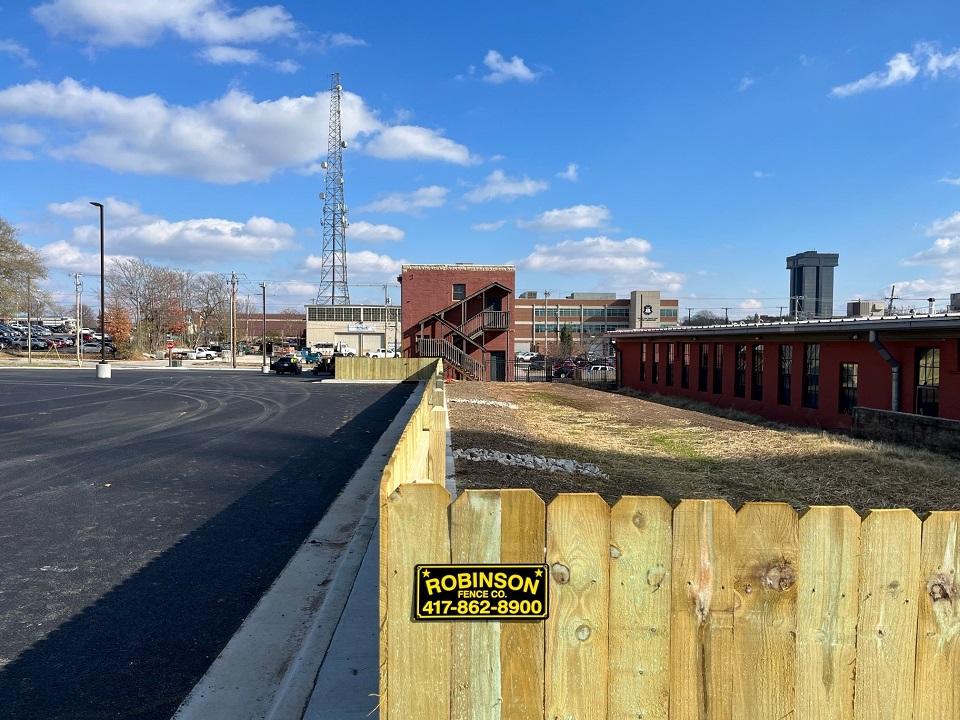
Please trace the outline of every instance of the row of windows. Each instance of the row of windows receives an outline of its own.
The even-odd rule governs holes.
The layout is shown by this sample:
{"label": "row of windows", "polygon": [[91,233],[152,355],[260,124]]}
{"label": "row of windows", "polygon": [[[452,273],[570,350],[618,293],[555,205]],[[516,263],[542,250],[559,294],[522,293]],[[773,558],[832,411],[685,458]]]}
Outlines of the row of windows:
{"label": "row of windows", "polygon": [[[749,383],[750,400],[762,401],[764,397],[764,378],[765,346],[761,344],[736,344],[734,348],[734,396],[746,398]],[[940,352],[939,348],[919,348],[917,352],[916,363],[914,412],[922,415],[937,416],[939,409]],[[820,405],[821,347],[816,342],[804,345],[802,374],[801,406],[816,410]],[[839,368],[838,412],[850,414],[858,401],[859,377],[858,363],[841,362]],[[777,347],[777,403],[788,406],[792,403],[793,345],[782,344]],[[681,365],[680,388],[689,389],[691,343],[666,343],[665,385],[672,386],[674,382],[674,368],[678,351]],[[719,395],[723,393],[723,343],[714,343],[712,392]],[[710,344],[699,343],[698,390],[706,393],[708,385]],[[651,374],[651,381],[658,385],[660,376],[661,343],[653,343]],[[648,357],[647,343],[641,343],[639,377],[640,381],[645,383]],[[748,352],[750,359],[748,376]]]}
{"label": "row of windows", "polygon": [[334,322],[400,322],[400,307],[370,307],[348,306],[307,306],[307,321]]}
{"label": "row of windows", "polygon": [[541,307],[534,307],[534,313],[536,317],[557,317],[559,312],[559,317],[580,317],[582,312],[584,317],[591,316],[622,317],[624,318],[629,317],[629,308],[623,307],[604,308],[602,307],[583,307],[581,312],[581,307],[548,307],[547,308]]}
{"label": "row of windows", "polygon": [[[551,332],[552,333],[558,333],[562,327],[568,328],[571,332],[576,334],[581,332],[581,323],[575,322],[562,323],[559,327],[556,324],[534,323],[534,332],[539,333]],[[582,333],[595,334],[624,329],[625,324],[595,323],[582,323]]]}

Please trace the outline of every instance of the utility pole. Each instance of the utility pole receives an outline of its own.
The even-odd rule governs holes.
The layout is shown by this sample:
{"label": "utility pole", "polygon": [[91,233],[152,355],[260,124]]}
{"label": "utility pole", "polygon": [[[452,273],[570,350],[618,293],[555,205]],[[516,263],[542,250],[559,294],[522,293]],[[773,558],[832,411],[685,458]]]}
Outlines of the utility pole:
{"label": "utility pole", "polygon": [[550,295],[550,290],[544,290],[544,355],[546,358],[548,351],[549,331],[548,308],[548,303],[547,301]]}
{"label": "utility pole", "polygon": [[262,353],[262,374],[269,374],[269,366],[267,362],[266,343],[266,283],[261,281],[260,285],[262,292],[262,339],[261,343]]}
{"label": "utility pole", "polygon": [[895,296],[894,291],[895,293],[895,285],[892,285],[888,303],[887,312],[888,316],[893,314],[893,303],[895,299],[900,299],[899,296]]}
{"label": "utility pole", "polygon": [[27,331],[28,353],[28,364],[32,364],[32,331],[31,308],[31,279],[28,275],[27,280],[27,301],[26,305],[27,319]]}
{"label": "utility pole", "polygon": [[231,286],[229,319],[230,350],[232,367],[236,368],[235,321],[235,314],[236,296],[237,278],[235,272],[231,272],[231,278],[230,282]]}
{"label": "utility pole", "polygon": [[690,307],[688,307],[688,325],[690,324],[692,320],[691,316],[692,312],[692,308]]}
{"label": "utility pole", "polygon": [[728,307],[724,307],[725,315],[725,324],[729,324],[729,315],[728,313],[729,309]]}
{"label": "utility pole", "polygon": [[82,366],[81,351],[81,337],[82,315],[82,302],[81,297],[82,289],[81,274],[75,273],[76,316],[76,332],[75,347],[78,366]]}

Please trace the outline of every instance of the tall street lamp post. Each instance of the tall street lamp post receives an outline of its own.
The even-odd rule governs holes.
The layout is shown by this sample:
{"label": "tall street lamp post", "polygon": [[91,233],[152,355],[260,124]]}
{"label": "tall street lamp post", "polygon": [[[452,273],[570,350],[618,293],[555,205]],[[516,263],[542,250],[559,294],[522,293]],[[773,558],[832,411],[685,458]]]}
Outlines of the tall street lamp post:
{"label": "tall street lamp post", "polygon": [[105,317],[105,281],[104,228],[104,204],[92,201],[89,203],[99,209],[100,227],[100,330],[101,360],[97,367],[97,377],[103,379],[109,379],[111,376],[111,370],[109,365],[106,360]]}

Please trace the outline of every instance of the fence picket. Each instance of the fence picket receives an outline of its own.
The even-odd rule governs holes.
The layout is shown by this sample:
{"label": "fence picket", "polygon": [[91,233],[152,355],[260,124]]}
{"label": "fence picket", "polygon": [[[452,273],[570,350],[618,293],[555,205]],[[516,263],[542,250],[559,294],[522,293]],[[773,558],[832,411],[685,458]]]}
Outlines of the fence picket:
{"label": "fence picket", "polygon": [[609,673],[609,702],[608,717],[612,720],[668,720],[669,698],[671,527],[672,509],[661,497],[624,497],[611,509],[610,532]]}
{"label": "fence picket", "polygon": [[854,675],[856,656],[860,538],[860,518],[851,508],[842,506],[826,507],[812,507],[799,521],[800,553],[797,592],[797,660],[796,717],[808,720],[852,720],[854,711]]}
{"label": "fence picket", "polygon": [[546,559],[550,566],[550,616],[546,622],[545,699],[545,716],[551,718],[575,718],[579,720],[604,720],[607,716],[607,670],[609,571],[609,507],[597,494],[560,494],[547,507]]}
{"label": "fence picket", "polygon": [[960,511],[939,511],[931,513],[923,523],[920,568],[920,595],[914,712],[914,718],[925,720],[956,720],[960,715],[960,582]]}
{"label": "fence picket", "polygon": [[855,719],[860,720],[911,720],[914,691],[917,619],[920,580],[919,567],[921,524],[919,519],[910,509],[872,511],[863,522],[861,528],[861,555],[855,698]]}
{"label": "fence picket", "polygon": [[[453,673],[452,677],[451,718],[455,720],[500,720],[501,674],[500,658],[501,622],[459,622],[452,624],[452,653]],[[500,561],[501,547],[501,500],[498,492],[493,490],[467,490],[452,504],[450,514],[451,556],[453,563],[496,563]]]}
{"label": "fence picket", "polygon": [[[501,709],[502,720],[541,720],[544,716],[544,621],[528,622],[503,622],[500,627],[501,653],[500,664],[503,676],[501,683],[502,700]],[[540,563],[544,561],[546,510],[542,500],[533,490],[519,489],[501,490],[501,563]]]}
{"label": "fence picket", "polygon": [[736,516],[730,505],[721,500],[683,500],[674,511],[673,522],[671,605],[671,653],[670,720],[730,720],[732,712],[733,616],[734,604],[733,571],[735,526]]}
{"label": "fence picket", "polygon": [[381,552],[387,553],[387,661],[391,669],[386,697],[381,689],[381,706],[386,708],[386,716],[398,720],[413,718],[420,720],[450,720],[450,624],[441,622],[413,622],[412,617],[414,570],[417,563],[447,563],[450,557],[447,510],[450,499],[449,493],[441,486],[429,483],[418,484],[402,484],[389,496],[386,508],[387,520],[387,541]]}
{"label": "fence picket", "polygon": [[795,670],[796,584],[798,572],[798,518],[793,508],[784,503],[747,502],[736,515],[736,554],[734,581],[736,593],[734,628],[734,655],[737,659],[734,675],[733,717],[737,720],[779,720],[793,715],[795,704]]}

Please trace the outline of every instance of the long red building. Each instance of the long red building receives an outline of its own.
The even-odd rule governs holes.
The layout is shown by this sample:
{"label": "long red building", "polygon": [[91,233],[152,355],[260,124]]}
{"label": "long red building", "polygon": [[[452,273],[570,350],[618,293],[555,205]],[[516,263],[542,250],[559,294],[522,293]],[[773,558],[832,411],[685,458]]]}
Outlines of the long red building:
{"label": "long red building", "polygon": [[682,396],[756,414],[776,421],[827,428],[850,429],[854,406],[960,420],[960,312],[930,316],[860,318],[615,331],[609,335],[617,347],[618,384],[645,392]]}

